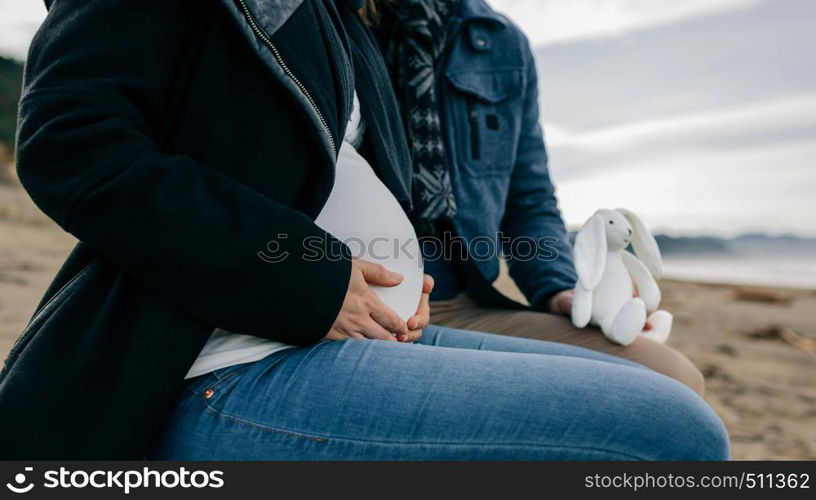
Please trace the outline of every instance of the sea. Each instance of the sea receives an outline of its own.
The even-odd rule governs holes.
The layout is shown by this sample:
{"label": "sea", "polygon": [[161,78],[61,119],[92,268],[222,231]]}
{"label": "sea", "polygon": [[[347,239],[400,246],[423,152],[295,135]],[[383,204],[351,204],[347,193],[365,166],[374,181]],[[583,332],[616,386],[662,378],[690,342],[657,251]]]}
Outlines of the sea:
{"label": "sea", "polygon": [[810,289],[816,289],[816,255],[789,255],[772,257],[755,255],[739,256],[719,256],[694,255],[679,256],[664,256],[664,277],[702,282],[769,286]]}

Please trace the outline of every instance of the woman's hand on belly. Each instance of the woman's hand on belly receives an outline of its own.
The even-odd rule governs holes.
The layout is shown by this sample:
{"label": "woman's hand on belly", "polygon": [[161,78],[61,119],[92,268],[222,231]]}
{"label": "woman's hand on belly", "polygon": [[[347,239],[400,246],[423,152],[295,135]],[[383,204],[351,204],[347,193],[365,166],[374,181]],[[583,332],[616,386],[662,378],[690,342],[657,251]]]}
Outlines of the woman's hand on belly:
{"label": "woman's hand on belly", "polygon": [[422,330],[429,324],[430,314],[430,309],[429,298],[434,286],[434,279],[429,275],[425,274],[424,276],[421,300],[416,314],[407,321],[407,325],[410,330],[408,335],[398,335],[396,339],[400,342],[413,342],[419,339],[422,334]]}
{"label": "woman's hand on belly", "polygon": [[397,335],[406,337],[411,334],[405,321],[379,298],[369,285],[392,287],[400,284],[403,278],[400,274],[390,271],[381,265],[358,259],[353,259],[352,268],[348,290],[339,314],[325,339],[329,340],[362,339],[377,339],[397,342]]}

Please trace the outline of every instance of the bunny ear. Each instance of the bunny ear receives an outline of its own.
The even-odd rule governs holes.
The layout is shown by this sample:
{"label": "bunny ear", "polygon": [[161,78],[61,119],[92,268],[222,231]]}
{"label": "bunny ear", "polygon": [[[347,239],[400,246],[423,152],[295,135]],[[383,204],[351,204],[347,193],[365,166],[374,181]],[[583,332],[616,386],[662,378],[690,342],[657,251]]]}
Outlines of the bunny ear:
{"label": "bunny ear", "polygon": [[575,266],[581,287],[586,290],[593,290],[598,284],[603,274],[606,262],[607,244],[604,221],[596,212],[584,225],[578,233],[575,240],[574,249]]}
{"label": "bunny ear", "polygon": [[640,218],[634,213],[628,209],[618,208],[617,211],[623,215],[633,228],[632,246],[637,256],[646,266],[654,277],[659,279],[662,275],[663,269],[661,254],[655,238]]}

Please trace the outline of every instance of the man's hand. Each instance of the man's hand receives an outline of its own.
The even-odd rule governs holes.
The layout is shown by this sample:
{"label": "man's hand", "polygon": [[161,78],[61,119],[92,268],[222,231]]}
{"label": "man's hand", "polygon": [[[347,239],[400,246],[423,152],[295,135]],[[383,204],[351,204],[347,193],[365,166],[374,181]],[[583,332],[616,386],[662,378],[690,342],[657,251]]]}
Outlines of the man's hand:
{"label": "man's hand", "polygon": [[342,307],[330,331],[324,338],[328,340],[363,339],[377,339],[396,342],[396,335],[410,336],[408,325],[390,307],[383,303],[369,285],[391,287],[399,285],[402,281],[402,275],[390,271],[380,265],[366,261],[354,259],[352,263],[352,269],[348,289]]}
{"label": "man's hand", "polygon": [[571,314],[574,295],[574,289],[560,291],[551,299],[549,309],[551,313],[566,316],[570,316]]}
{"label": "man's hand", "polygon": [[407,335],[397,335],[398,342],[413,342],[419,339],[422,334],[422,329],[428,325],[430,312],[429,298],[434,286],[434,281],[432,277],[426,274],[424,277],[421,300],[416,314],[408,320],[407,325],[410,331]]}

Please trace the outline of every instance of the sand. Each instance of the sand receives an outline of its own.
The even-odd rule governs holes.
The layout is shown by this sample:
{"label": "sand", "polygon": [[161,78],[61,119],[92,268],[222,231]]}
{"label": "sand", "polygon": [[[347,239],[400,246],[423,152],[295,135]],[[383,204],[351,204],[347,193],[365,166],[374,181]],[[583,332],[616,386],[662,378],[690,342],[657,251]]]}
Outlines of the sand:
{"label": "sand", "polygon": [[[664,294],[664,308],[675,314],[675,323],[670,344],[687,354],[707,376],[706,399],[723,419],[731,434],[733,458],[738,459],[816,459],[816,290],[804,290],[707,284],[665,280],[661,284]],[[23,329],[48,283],[74,244],[74,239],[62,231],[37,211],[19,189],[0,185],[0,358],[4,359],[15,339]],[[511,288],[505,281],[503,288]]]}

